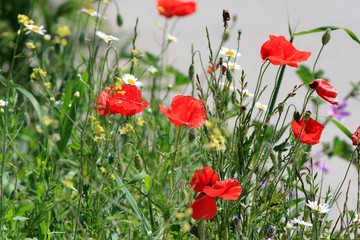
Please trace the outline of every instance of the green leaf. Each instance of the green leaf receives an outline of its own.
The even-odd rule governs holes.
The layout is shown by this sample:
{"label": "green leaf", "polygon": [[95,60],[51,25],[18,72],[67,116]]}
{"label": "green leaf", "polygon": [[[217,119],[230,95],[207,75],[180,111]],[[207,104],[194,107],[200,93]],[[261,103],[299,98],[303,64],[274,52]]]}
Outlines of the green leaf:
{"label": "green leaf", "polygon": [[126,185],[130,185],[140,181],[144,179],[144,178],[149,175],[144,171],[141,172],[135,175],[135,177],[128,182],[127,181]]}
{"label": "green leaf", "polygon": [[149,52],[145,52],[146,59],[146,63],[149,65],[153,65],[156,66],[160,59],[160,58],[156,56]]}
{"label": "green leaf", "polygon": [[360,44],[360,40],[350,29],[338,27],[336,26],[322,26],[324,27],[320,27],[305,31],[299,32],[292,34],[292,36],[297,36],[309,34],[313,33],[322,32],[326,31],[328,29],[333,30],[331,31],[341,29],[345,31],[349,36],[351,38],[356,42],[359,44]]}
{"label": "green leaf", "polygon": [[337,156],[346,160],[349,160],[351,157],[353,151],[352,147],[347,141],[341,140],[337,137],[335,137],[334,140],[333,144],[332,153],[330,154]]}
{"label": "green leaf", "polygon": [[117,173],[114,173],[116,183],[122,188],[120,188],[123,193],[126,194],[126,198],[132,209],[138,220],[139,219],[143,224],[143,226],[146,234],[151,234],[151,226],[147,219],[144,217],[142,213],[137,204],[137,202],[132,195],[129,190],[125,187],[123,182],[122,181],[122,180]]}
{"label": "green leaf", "polygon": [[351,141],[352,137],[352,133],[342,124],[338,121],[332,118],[328,118],[329,120],[330,121],[336,125],[334,126],[337,126]]}
{"label": "green leaf", "polygon": [[170,66],[169,66],[166,68],[166,72],[169,73],[170,73],[175,75],[175,84],[178,85],[182,85],[187,84],[191,82],[189,78],[185,75],[179,71]]}
{"label": "green leaf", "polygon": [[40,105],[32,93],[27,90],[21,86],[16,84],[14,84],[15,88],[20,92],[30,101],[34,108],[38,117],[39,122],[42,129],[44,128],[44,125],[41,110]]}

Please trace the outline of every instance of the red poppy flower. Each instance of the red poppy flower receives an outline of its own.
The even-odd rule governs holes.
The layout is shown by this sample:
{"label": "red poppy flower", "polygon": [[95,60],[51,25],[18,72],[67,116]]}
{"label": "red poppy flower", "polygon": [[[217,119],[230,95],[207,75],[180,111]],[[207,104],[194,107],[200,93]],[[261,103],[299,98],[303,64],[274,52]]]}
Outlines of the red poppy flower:
{"label": "red poppy flower", "polygon": [[360,134],[360,125],[354,133],[353,132],[352,139],[353,145],[357,146],[358,145],[360,144],[359,140]]}
{"label": "red poppy flower", "polygon": [[315,89],[318,95],[326,101],[334,105],[338,105],[338,99],[336,98],[338,93],[332,85],[325,80],[321,79],[314,79],[309,85],[309,87]]}
{"label": "red poppy flower", "polygon": [[143,111],[148,105],[149,101],[142,102],[142,95],[139,89],[134,85],[125,85],[125,84],[118,88],[114,85],[107,87],[105,90],[101,91],[98,97],[95,102],[94,107],[100,116],[114,114],[118,113],[124,116],[129,116],[134,115]]}
{"label": "red poppy flower", "polygon": [[298,122],[295,120],[292,121],[292,129],[294,134],[296,138],[298,138],[300,142],[305,143],[310,145],[314,145],[318,143],[319,143],[322,132],[324,128],[324,126],[313,119],[311,118],[305,121],[304,117]]}
{"label": "red poppy flower", "polygon": [[300,51],[295,48],[292,43],[286,40],[284,36],[279,36],[269,35],[270,39],[263,44],[261,48],[261,56],[264,61],[268,60],[274,65],[288,65],[294,67],[298,67],[298,63],[307,60],[311,54],[311,52]]}
{"label": "red poppy flower", "polygon": [[184,16],[189,15],[195,12],[196,8],[196,2],[194,1],[173,0],[172,0],[158,0],[157,3],[157,7],[159,14],[165,16],[166,18],[170,18],[174,16]]}
{"label": "red poppy flower", "polygon": [[209,167],[205,167],[196,172],[190,182],[190,185],[195,192],[200,192],[191,205],[192,211],[192,218],[196,220],[205,220],[214,218],[216,215],[216,206],[215,197],[219,197],[228,200],[237,200],[242,192],[241,186],[239,180],[233,179],[218,181],[218,174],[214,170]]}
{"label": "red poppy flower", "polygon": [[181,126],[185,125],[190,128],[197,128],[201,126],[205,123],[206,119],[206,114],[204,105],[202,101],[196,99],[191,96],[186,96],[178,95],[173,98],[171,105],[171,109],[167,109],[167,108],[159,104],[160,111],[167,116],[172,123],[176,126]]}

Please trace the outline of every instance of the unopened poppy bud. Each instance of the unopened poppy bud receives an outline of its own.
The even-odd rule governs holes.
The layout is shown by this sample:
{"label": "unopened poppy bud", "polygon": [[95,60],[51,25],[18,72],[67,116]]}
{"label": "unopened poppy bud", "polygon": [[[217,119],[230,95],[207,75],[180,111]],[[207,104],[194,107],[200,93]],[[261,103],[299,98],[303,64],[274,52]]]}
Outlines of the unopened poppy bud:
{"label": "unopened poppy bud", "polygon": [[306,111],[304,116],[305,120],[308,120],[311,116],[311,112],[310,111]]}
{"label": "unopened poppy bud", "polygon": [[119,14],[118,13],[116,18],[117,24],[118,26],[122,26],[123,22],[122,16]]}
{"label": "unopened poppy bud", "polygon": [[300,120],[300,113],[297,111],[295,111],[293,115],[294,120],[297,122],[301,121]]}
{"label": "unopened poppy bud", "polygon": [[230,19],[230,14],[228,10],[224,9],[223,12],[223,17],[224,27],[227,27],[227,23]]}
{"label": "unopened poppy bud", "polygon": [[194,68],[194,64],[192,63],[189,68],[188,75],[190,80],[193,81],[195,72]]}
{"label": "unopened poppy bud", "polygon": [[283,111],[284,107],[284,103],[279,103],[278,106],[278,112],[281,114]]}
{"label": "unopened poppy bud", "polygon": [[135,159],[135,165],[136,169],[140,171],[141,169],[142,171],[143,165],[143,161],[140,155],[138,154],[136,154]]}
{"label": "unopened poppy bud", "polygon": [[188,139],[190,143],[194,141],[195,139],[195,131],[192,127],[192,129],[190,129],[188,137]]}
{"label": "unopened poppy bud", "polygon": [[325,32],[322,37],[322,44],[325,45],[330,41],[331,37],[331,30],[328,28]]}

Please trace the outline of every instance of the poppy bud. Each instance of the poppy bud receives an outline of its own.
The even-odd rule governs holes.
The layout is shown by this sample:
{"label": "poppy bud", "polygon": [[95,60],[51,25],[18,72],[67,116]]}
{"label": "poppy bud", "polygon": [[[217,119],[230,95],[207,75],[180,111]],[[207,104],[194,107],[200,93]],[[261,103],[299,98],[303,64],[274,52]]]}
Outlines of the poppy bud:
{"label": "poppy bud", "polygon": [[294,120],[297,122],[301,121],[300,120],[300,113],[297,111],[295,111],[293,115]]}
{"label": "poppy bud", "polygon": [[330,41],[331,37],[331,30],[328,28],[325,32],[322,37],[322,44],[325,45]]}
{"label": "poppy bud", "polygon": [[306,111],[304,117],[305,120],[308,120],[311,116],[311,112],[310,111]]}
{"label": "poppy bud", "polygon": [[188,73],[188,75],[190,80],[193,81],[195,72],[194,68],[194,64],[192,63],[189,68]]}
{"label": "poppy bud", "polygon": [[188,139],[190,143],[194,141],[196,136],[195,137],[195,133],[194,129],[190,129],[188,137]]}
{"label": "poppy bud", "polygon": [[352,139],[353,145],[356,146],[360,144],[359,138],[360,136],[360,125],[354,133],[353,132]]}
{"label": "poppy bud", "polygon": [[135,165],[136,169],[140,171],[143,167],[143,161],[140,155],[138,154],[136,154],[135,159]]}
{"label": "poppy bud", "polygon": [[228,24],[227,23],[230,19],[230,14],[228,10],[224,9],[223,12],[223,17],[224,27],[227,27]]}
{"label": "poppy bud", "polygon": [[116,17],[117,24],[118,26],[122,26],[123,22],[122,16],[119,14],[117,14],[117,19]]}

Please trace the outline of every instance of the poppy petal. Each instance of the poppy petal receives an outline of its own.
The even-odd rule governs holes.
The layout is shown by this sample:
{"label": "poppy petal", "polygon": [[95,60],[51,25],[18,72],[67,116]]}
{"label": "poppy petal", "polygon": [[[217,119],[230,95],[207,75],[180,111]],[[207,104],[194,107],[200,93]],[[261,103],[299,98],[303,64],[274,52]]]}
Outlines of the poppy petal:
{"label": "poppy petal", "polygon": [[239,197],[242,191],[242,189],[239,181],[235,179],[230,179],[226,180],[218,181],[214,184],[214,187],[209,186],[205,186],[203,190],[203,191],[207,196],[212,197],[219,197],[228,200],[237,200]]}
{"label": "poppy petal", "polygon": [[216,183],[216,182],[218,179],[218,174],[211,168],[207,166],[195,172],[190,182],[190,185],[194,191],[199,192],[203,192],[204,187],[208,185],[211,186]]}
{"label": "poppy petal", "polygon": [[215,199],[211,197],[209,197],[204,194],[200,193],[195,199],[193,202],[190,207],[192,210],[192,218],[196,220],[206,220],[214,218],[216,215],[217,209]]}

